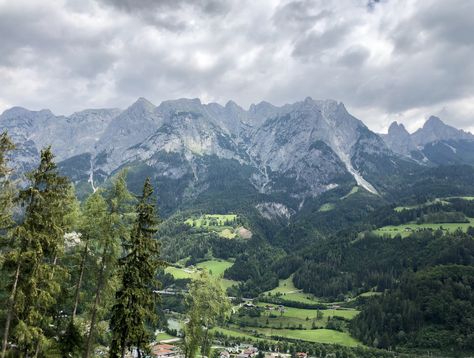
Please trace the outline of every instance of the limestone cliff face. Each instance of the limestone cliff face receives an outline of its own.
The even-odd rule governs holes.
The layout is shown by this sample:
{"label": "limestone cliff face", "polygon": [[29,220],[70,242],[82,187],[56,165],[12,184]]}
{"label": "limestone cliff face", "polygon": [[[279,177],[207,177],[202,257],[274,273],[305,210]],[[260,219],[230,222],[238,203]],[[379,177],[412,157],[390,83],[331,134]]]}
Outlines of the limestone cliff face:
{"label": "limestone cliff face", "polygon": [[471,154],[474,147],[474,136],[470,133],[455,128],[446,124],[437,117],[431,116],[424,124],[422,128],[420,128],[412,134],[408,133],[402,124],[394,123],[390,126],[387,134],[381,135],[389,148],[394,152],[402,156],[410,158],[422,164],[429,165],[471,164],[474,164],[474,162]]}
{"label": "limestone cliff face", "polygon": [[157,106],[141,98],[125,110],[111,109],[87,110],[68,116],[56,116],[48,110],[31,111],[21,108],[13,108],[0,115],[0,130],[6,129],[19,145],[19,150],[15,152],[14,161],[22,171],[30,169],[37,159],[39,150],[46,145],[51,145],[59,161],[63,161],[65,170],[70,166],[75,178],[87,177],[90,184],[94,184],[94,175],[100,174],[102,180],[124,166],[143,164],[150,168],[155,175],[173,180],[184,180],[189,193],[197,188],[201,191],[208,187],[207,181],[219,161],[227,161],[243,172],[238,175],[259,193],[266,194],[285,192],[300,201],[336,187],[343,182],[351,179],[374,194],[378,189],[368,179],[373,171],[379,171],[381,163],[388,163],[395,155],[378,135],[372,132],[359,120],[349,114],[342,103],[332,100],[315,100],[308,98],[302,101],[278,107],[266,102],[253,105],[246,111],[231,100],[224,106],[214,103],[204,104],[198,99],[183,99],[166,101]]}

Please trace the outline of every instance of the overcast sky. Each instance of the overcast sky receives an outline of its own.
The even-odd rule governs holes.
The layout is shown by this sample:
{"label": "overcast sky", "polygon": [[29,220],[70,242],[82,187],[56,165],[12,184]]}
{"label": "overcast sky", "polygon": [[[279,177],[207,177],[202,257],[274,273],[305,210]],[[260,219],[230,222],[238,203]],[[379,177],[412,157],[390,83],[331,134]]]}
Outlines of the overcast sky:
{"label": "overcast sky", "polygon": [[35,109],[49,108],[57,114],[68,114],[85,108],[100,107],[127,107],[139,97],[144,97],[158,105],[162,100],[197,96],[205,103],[213,101],[225,104],[230,98],[246,108],[251,104],[266,100],[278,105],[304,99],[307,95],[317,99],[331,98],[344,102],[349,111],[376,131],[385,131],[391,121],[396,120],[405,124],[409,130],[415,130],[433,113],[448,123],[474,132],[474,0],[468,0],[132,0],[0,0],[0,112],[14,105]]}

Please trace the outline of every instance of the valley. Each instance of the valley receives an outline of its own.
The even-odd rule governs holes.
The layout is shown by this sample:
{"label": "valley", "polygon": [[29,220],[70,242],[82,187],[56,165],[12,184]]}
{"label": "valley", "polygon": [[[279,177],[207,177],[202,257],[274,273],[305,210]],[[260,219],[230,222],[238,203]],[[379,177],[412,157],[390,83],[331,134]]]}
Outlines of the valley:
{"label": "valley", "polygon": [[[166,101],[157,106],[141,98],[125,110],[87,110],[65,118],[48,112],[13,108],[0,115],[0,128],[8,131],[19,146],[9,156],[19,191],[27,190],[32,179],[24,174],[38,165],[38,159],[59,162],[51,172],[70,186],[56,226],[76,240],[64,247],[58,235],[60,267],[69,274],[63,277],[53,268],[54,255],[41,258],[56,280],[68,282],[61,293],[53,290],[62,284],[45,288],[55,299],[39,302],[46,307],[63,310],[66,315],[44,332],[52,344],[47,348],[54,357],[65,347],[77,352],[89,349],[105,353],[111,346],[111,312],[116,315],[120,287],[134,280],[126,280],[124,265],[136,230],[137,211],[136,201],[143,197],[144,179],[157,195],[146,204],[155,206],[162,217],[150,232],[145,225],[142,230],[153,237],[148,250],[137,250],[157,266],[152,280],[147,279],[142,289],[160,296],[152,341],[184,345],[197,316],[204,318],[212,355],[218,354],[217,346],[230,349],[241,344],[259,346],[262,351],[315,352],[315,356],[365,357],[468,356],[474,350],[470,317],[472,311],[474,248],[474,163],[466,153],[473,138],[437,120],[430,119],[415,136],[398,133],[394,126],[387,135],[378,135],[350,114],[340,101],[308,99],[279,107],[262,102],[246,110],[231,102],[223,106],[194,99]],[[66,317],[73,317],[80,345],[58,340],[76,334],[66,324]],[[41,149],[48,137],[70,137],[70,143],[57,139],[52,142],[52,153]],[[460,149],[435,158],[433,148],[441,150],[438,143]],[[13,226],[24,225],[20,208],[12,209]],[[5,239],[4,252],[8,260],[9,253],[23,250]],[[4,265],[6,277],[15,277],[12,264]],[[407,148],[398,146],[397,133],[404,136]],[[0,312],[0,319],[6,319],[12,306]],[[419,142],[423,132],[431,141]],[[419,152],[408,151],[413,142]],[[78,136],[88,136],[84,146]],[[5,298],[9,286],[1,286]],[[48,256],[47,241],[41,241]],[[35,345],[27,340],[26,350]],[[24,284],[21,294],[29,294]]]}

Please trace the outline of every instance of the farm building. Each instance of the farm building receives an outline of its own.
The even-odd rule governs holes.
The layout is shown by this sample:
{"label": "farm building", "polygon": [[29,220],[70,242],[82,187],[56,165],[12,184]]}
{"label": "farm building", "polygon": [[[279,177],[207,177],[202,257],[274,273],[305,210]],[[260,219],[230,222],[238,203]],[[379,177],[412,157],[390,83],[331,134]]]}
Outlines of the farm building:
{"label": "farm building", "polygon": [[151,349],[151,351],[152,357],[161,358],[179,358],[182,356],[180,351],[179,348],[173,345],[165,344],[155,344]]}

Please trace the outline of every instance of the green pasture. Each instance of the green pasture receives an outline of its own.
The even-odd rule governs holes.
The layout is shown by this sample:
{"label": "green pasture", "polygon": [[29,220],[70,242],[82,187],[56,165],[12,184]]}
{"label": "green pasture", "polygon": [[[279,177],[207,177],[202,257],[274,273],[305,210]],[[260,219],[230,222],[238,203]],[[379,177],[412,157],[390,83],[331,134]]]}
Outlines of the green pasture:
{"label": "green pasture", "polygon": [[404,237],[406,237],[410,235],[414,232],[427,229],[434,230],[441,229],[448,232],[453,232],[459,229],[465,232],[470,226],[474,226],[474,219],[469,217],[469,223],[446,223],[440,224],[426,223],[418,224],[412,223],[404,224],[396,226],[391,225],[382,227],[373,231],[380,236],[385,235],[393,237],[397,235]]}

